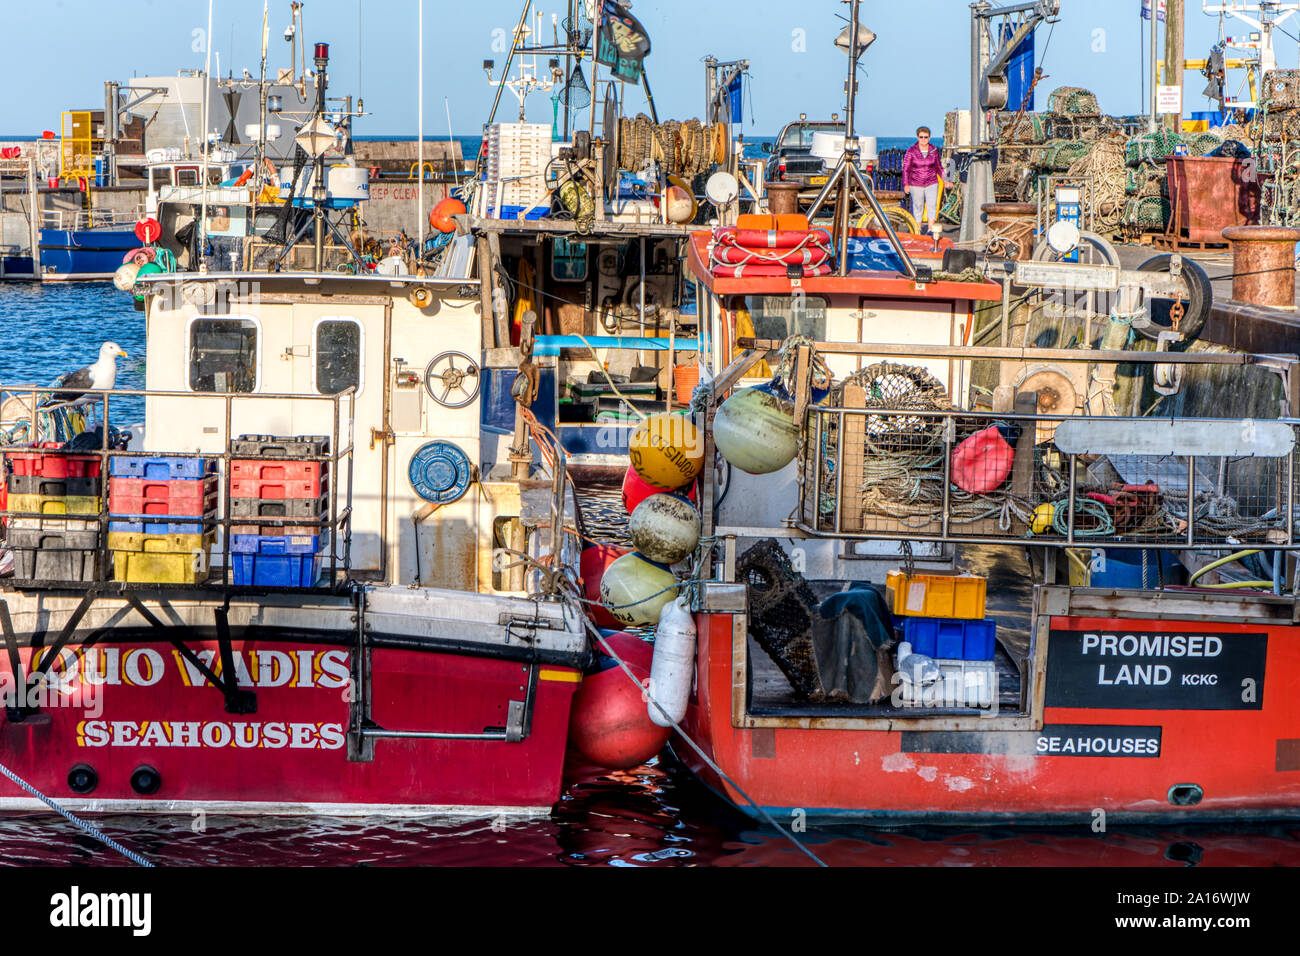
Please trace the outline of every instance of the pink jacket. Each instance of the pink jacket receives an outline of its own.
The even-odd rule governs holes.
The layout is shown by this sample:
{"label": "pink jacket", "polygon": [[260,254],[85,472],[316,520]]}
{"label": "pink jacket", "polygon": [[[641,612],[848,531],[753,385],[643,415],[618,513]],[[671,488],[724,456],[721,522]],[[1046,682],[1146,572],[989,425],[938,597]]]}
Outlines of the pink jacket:
{"label": "pink jacket", "polygon": [[903,159],[902,176],[902,186],[905,191],[911,186],[928,186],[937,182],[942,173],[942,162],[939,148],[931,144],[927,155],[923,155],[917,143],[913,143],[907,150]]}

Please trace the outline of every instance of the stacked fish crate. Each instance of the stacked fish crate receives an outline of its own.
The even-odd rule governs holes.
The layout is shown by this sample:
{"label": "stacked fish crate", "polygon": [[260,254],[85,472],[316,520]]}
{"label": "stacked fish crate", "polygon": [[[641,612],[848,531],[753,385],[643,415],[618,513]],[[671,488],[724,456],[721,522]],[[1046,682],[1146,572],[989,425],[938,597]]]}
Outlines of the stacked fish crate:
{"label": "stacked fish crate", "polygon": [[21,580],[80,582],[99,580],[100,524],[102,485],[100,456],[57,452],[58,443],[47,443],[34,449],[7,452],[0,468],[0,486],[7,488],[7,503],[0,504],[13,514],[27,517],[9,517],[6,540],[14,555],[14,577]]}
{"label": "stacked fish crate", "polygon": [[[997,678],[995,660],[996,621],[985,618],[987,579],[974,576],[931,575],[889,571],[886,581],[886,598],[893,614],[901,620],[902,643],[899,650],[899,665],[905,673],[901,685],[903,703],[911,705],[990,708],[997,697]],[[930,657],[938,667],[937,679],[929,685],[907,680],[906,654]]]}
{"label": "stacked fish crate", "polygon": [[328,518],[328,462],[318,459],[329,452],[329,439],[322,436],[286,436],[246,435],[232,443],[232,454],[242,456],[231,460],[229,484],[230,518],[254,523],[259,519],[298,519],[296,524],[232,523],[230,548],[233,582],[236,586],[313,587],[318,581],[328,537],[325,525]]}
{"label": "stacked fish crate", "polygon": [[108,549],[113,553],[114,580],[122,582],[196,585],[208,579],[210,567],[210,553],[215,534],[218,497],[217,460],[190,456],[115,457],[110,462]]}
{"label": "stacked fish crate", "polygon": [[549,210],[549,195],[545,175],[551,156],[552,141],[550,124],[497,123],[489,126],[485,144],[486,154],[484,191],[487,218],[511,219],[524,218],[537,218]]}

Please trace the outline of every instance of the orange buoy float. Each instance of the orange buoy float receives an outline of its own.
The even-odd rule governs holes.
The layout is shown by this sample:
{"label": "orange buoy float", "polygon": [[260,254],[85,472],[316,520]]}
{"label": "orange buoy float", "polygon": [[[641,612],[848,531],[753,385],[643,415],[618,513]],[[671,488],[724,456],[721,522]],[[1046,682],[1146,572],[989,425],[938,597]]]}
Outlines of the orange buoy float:
{"label": "orange buoy float", "polygon": [[465,204],[456,198],[448,197],[439,201],[429,213],[429,222],[431,227],[441,233],[449,233],[455,231],[456,225],[451,216],[465,214],[467,210]]}
{"label": "orange buoy float", "polygon": [[[579,574],[583,582],[584,596],[588,602],[601,602],[600,590],[601,581],[607,568],[622,556],[631,553],[631,549],[609,545],[598,545],[585,548],[580,555],[579,566]],[[593,622],[599,627],[606,628],[621,629],[623,624],[598,603],[589,603],[586,608]]]}
{"label": "orange buoy float", "polygon": [[[622,485],[622,498],[625,509],[630,515],[642,501],[654,494],[671,493],[683,493],[680,489],[663,488],[652,484],[641,477],[632,466],[628,466]],[[683,492],[693,504],[696,500],[696,490],[693,483]]]}
{"label": "orange buoy float", "polygon": [[[634,668],[639,667],[649,672],[652,667],[654,644],[627,632],[619,631],[603,636],[603,640],[615,654]],[[604,647],[600,642],[592,642],[604,661],[613,661],[606,654]],[[619,666],[614,662],[613,667]]]}
{"label": "orange buoy float", "polygon": [[1000,487],[1010,475],[1014,462],[1015,448],[1007,439],[1015,436],[1009,426],[990,425],[961,441],[953,451],[951,461],[952,482],[966,492],[976,494],[990,493]]}
{"label": "orange buoy float", "polygon": [[608,769],[627,769],[638,766],[658,754],[666,743],[671,732],[670,728],[657,727],[650,719],[643,696],[643,688],[650,675],[647,668],[630,664],[630,668],[639,683],[633,683],[622,669],[616,666],[586,677],[572,698],[568,741],[587,761]]}
{"label": "orange buoy float", "polygon": [[661,412],[649,416],[636,427],[629,438],[629,456],[632,466],[644,480],[661,488],[677,488],[693,480],[702,470],[704,459],[704,441],[701,432],[687,415]]}

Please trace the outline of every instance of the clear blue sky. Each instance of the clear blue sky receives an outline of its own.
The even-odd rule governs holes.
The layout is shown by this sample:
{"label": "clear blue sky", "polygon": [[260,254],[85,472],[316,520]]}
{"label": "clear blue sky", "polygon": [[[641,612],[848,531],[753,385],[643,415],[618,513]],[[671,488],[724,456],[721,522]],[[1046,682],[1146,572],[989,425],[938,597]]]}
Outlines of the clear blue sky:
{"label": "clear blue sky", "polygon": [[[638,0],[632,9],[652,33],[653,49],[646,63],[661,118],[686,118],[701,113],[704,55],[751,60],[754,124],[746,107],[746,133],[768,135],[801,110],[815,116],[840,109],[846,57],[831,45],[848,5],[831,0]],[[103,106],[103,81],[202,66],[201,35],[207,19],[207,0],[135,0],[128,4],[83,0],[6,1],[0,44],[0,75],[9,94],[0,110],[0,134],[32,134],[58,126],[60,110]],[[946,110],[969,105],[969,5],[963,0],[862,0],[863,20],[880,38],[863,57],[859,131],[884,136],[908,134],[917,123],[940,125]],[[371,115],[356,124],[357,135],[414,135],[416,128],[416,0],[305,0],[305,39],[331,42],[333,93],[360,92]],[[482,59],[505,61],[492,42],[512,30],[523,4],[514,0],[425,0],[425,135],[447,134],[444,96],[449,100],[455,133],[478,133],[495,92],[485,82]],[[1139,0],[1061,0],[1061,19],[1048,41],[1048,26],[1038,33],[1038,50],[1046,50],[1039,108],[1055,85],[1083,86],[1097,92],[1104,111],[1119,114],[1145,111],[1139,91]],[[215,0],[213,46],[223,71],[257,70],[262,0]],[[1218,18],[1203,15],[1200,0],[1188,0],[1187,57],[1203,57],[1220,32]],[[290,17],[286,0],[272,0],[270,14],[271,66],[288,66],[288,46],[281,37]],[[1185,110],[1206,108],[1200,76],[1188,74]],[[536,93],[529,101],[529,120],[550,121],[550,94]],[[1278,34],[1278,63],[1289,68],[1297,63],[1297,43]],[[562,11],[562,0],[541,3],[548,35],[551,10]],[[515,101],[507,91],[503,100],[504,119],[515,116]],[[644,108],[639,89],[627,99],[631,113]],[[1227,21],[1227,34],[1245,34],[1245,26]],[[1283,29],[1300,36],[1294,17]]]}

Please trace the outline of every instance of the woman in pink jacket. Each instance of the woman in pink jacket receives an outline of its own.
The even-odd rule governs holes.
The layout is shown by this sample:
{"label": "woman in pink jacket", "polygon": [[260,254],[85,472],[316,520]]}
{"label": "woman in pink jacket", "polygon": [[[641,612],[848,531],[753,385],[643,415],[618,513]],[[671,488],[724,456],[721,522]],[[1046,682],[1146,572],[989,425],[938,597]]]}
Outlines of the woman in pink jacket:
{"label": "woman in pink jacket", "polygon": [[921,126],[916,131],[917,141],[907,149],[903,160],[902,183],[904,191],[910,195],[913,215],[919,223],[925,209],[930,232],[934,236],[938,237],[939,229],[937,222],[939,185],[942,181],[942,162],[939,149],[930,143],[931,133],[929,127]]}

